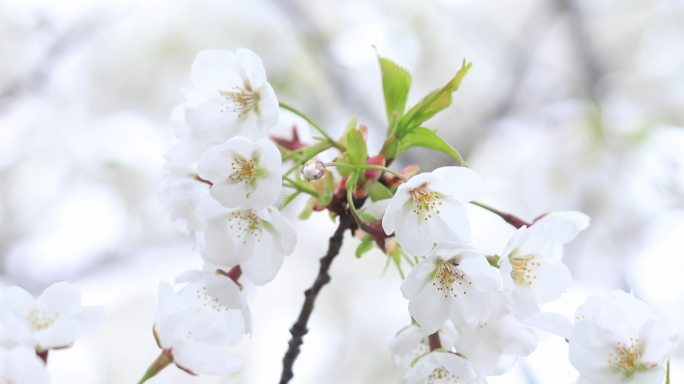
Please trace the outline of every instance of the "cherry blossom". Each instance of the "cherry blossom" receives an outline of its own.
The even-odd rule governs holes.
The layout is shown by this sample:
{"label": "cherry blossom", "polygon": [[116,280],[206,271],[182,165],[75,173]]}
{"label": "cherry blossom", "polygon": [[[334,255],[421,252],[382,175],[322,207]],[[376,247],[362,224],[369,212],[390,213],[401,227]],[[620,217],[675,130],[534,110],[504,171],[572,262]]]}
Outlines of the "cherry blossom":
{"label": "cherry blossom", "polygon": [[241,366],[241,360],[228,352],[226,348],[237,343],[248,328],[244,310],[229,308],[220,300],[208,293],[207,284],[197,281],[189,283],[176,293],[169,283],[160,283],[159,290],[158,305],[155,326],[155,334],[159,347],[163,349],[163,353],[170,357],[177,366],[193,373],[222,374],[234,372]]}
{"label": "cherry blossom", "polygon": [[243,273],[248,279],[257,284],[264,284],[272,280],[280,269],[285,255],[292,253],[296,244],[296,233],[286,218],[276,208],[269,208],[260,210],[244,209],[237,209],[215,217],[209,220],[205,232],[205,243],[201,252],[206,261],[229,269],[240,264]]}
{"label": "cherry blossom", "polygon": [[520,316],[527,317],[539,311],[539,304],[547,303],[560,297],[571,284],[571,277],[568,268],[562,261],[562,246],[576,237],[580,232],[588,227],[589,217],[582,213],[571,211],[549,213],[529,227],[522,227],[517,231],[509,242],[501,262],[500,269],[505,286],[512,291],[512,296],[515,310]]}
{"label": "cherry blossom", "polygon": [[422,357],[416,361],[412,368],[405,373],[400,382],[402,384],[436,384],[441,383],[446,384],[450,383],[457,384],[478,384],[486,382],[485,378],[479,374],[467,360],[455,353],[439,351],[433,351]]}
{"label": "cherry blossom", "polygon": [[409,311],[411,315],[426,332],[431,333],[439,329],[449,317],[458,325],[474,325],[488,320],[491,316],[503,313],[506,306],[506,299],[499,274],[479,251],[465,244],[453,243],[438,244],[430,255],[413,268],[401,285],[402,293],[409,301]]}
{"label": "cherry blossom", "polygon": [[212,183],[210,194],[224,206],[230,208],[264,208],[273,204],[276,200],[282,187],[281,171],[282,163],[280,153],[275,145],[268,139],[262,138],[254,142],[244,137],[237,136],[218,146],[212,147],[202,154],[198,167],[198,173],[201,178]]}
{"label": "cherry blossom", "polygon": [[498,375],[507,372],[517,360],[518,356],[526,356],[533,352],[537,345],[538,341],[537,333],[530,327],[525,325],[508,313],[497,318],[493,318],[484,323],[468,327],[458,327],[458,336],[454,344],[455,349],[467,356],[470,362],[481,372],[487,375]]}
{"label": "cherry blossom", "polygon": [[240,47],[234,52],[222,50],[208,50],[200,52],[193,63],[191,71],[192,90],[188,94],[188,105],[186,109],[186,120],[192,136],[198,140],[214,144],[218,144],[236,135],[240,135],[252,138],[263,137],[269,129],[277,123],[279,116],[279,105],[274,91],[268,82],[262,62],[254,52]]}
{"label": "cherry blossom", "polygon": [[623,291],[617,291],[605,296],[590,296],[577,311],[575,324],[569,339],[570,352],[570,362],[580,373],[582,380],[589,383],[613,384],[636,383],[640,384],[657,383],[664,381],[666,362],[678,345],[678,337],[664,318],[658,316],[642,301]]}
{"label": "cherry blossom", "polygon": [[[416,324],[412,324],[401,329],[396,335],[390,345],[394,363],[398,366],[409,366],[418,358],[430,352],[429,339],[430,334]],[[439,336],[442,347],[446,350],[451,350],[458,335],[453,326],[449,323],[445,323],[439,330]]]}
{"label": "cherry blossom", "polygon": [[4,383],[31,384],[46,384],[51,382],[45,365],[32,348],[21,346],[16,346],[10,349],[0,347],[0,382]]}
{"label": "cherry blossom", "polygon": [[420,173],[399,186],[388,207],[383,217],[382,223],[385,233],[389,235],[394,233],[401,247],[409,254],[416,256],[422,256],[428,253],[435,243],[446,241],[468,241],[470,237],[470,229],[465,210],[463,205],[476,197],[482,188],[481,177],[469,168],[452,166],[439,168],[430,173]]}
{"label": "cherry blossom", "polygon": [[57,348],[69,347],[78,338],[90,332],[96,328],[103,322],[105,314],[101,307],[89,306],[82,306],[80,293],[76,287],[66,282],[59,282],[50,286],[37,298],[18,286],[9,287],[4,291],[2,303],[2,319],[6,329],[7,336],[17,344],[32,347],[39,351]]}

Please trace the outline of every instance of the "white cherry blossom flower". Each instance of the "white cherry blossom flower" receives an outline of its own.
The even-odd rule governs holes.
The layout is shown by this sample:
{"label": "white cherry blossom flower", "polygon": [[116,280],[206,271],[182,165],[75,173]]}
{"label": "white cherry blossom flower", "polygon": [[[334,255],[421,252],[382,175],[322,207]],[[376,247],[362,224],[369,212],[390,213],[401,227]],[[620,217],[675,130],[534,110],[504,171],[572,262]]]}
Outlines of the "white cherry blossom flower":
{"label": "white cherry blossom flower", "polygon": [[540,311],[539,304],[547,303],[560,297],[571,284],[571,278],[569,270],[562,260],[562,246],[576,237],[580,232],[588,227],[589,217],[583,213],[571,211],[549,213],[529,227],[522,227],[517,231],[509,242],[506,250],[501,260],[500,271],[506,288],[512,291],[512,297],[515,311],[520,316],[527,317]]}
{"label": "white cherry blossom flower", "polygon": [[210,219],[205,230],[205,243],[201,253],[206,261],[229,269],[236,265],[240,265],[243,273],[249,280],[257,284],[265,284],[273,279],[282,265],[284,256],[292,253],[296,244],[296,233],[285,217],[276,208],[267,208],[262,210],[242,209],[237,209]]}
{"label": "white cherry blossom flower", "polygon": [[50,380],[46,367],[42,360],[37,356],[34,349],[22,346],[16,346],[10,349],[0,347],[0,382],[10,384],[14,383],[19,384],[48,384]]}
{"label": "white cherry blossom flower", "polygon": [[80,293],[76,287],[66,282],[59,282],[48,287],[37,299],[23,289],[17,286],[8,287],[3,293],[2,308],[2,318],[8,338],[20,345],[29,346],[41,351],[56,348],[69,347],[78,338],[97,328],[104,320],[105,313],[101,307],[91,306],[82,306]]}
{"label": "white cherry blossom flower", "polygon": [[430,255],[413,268],[401,285],[402,293],[409,301],[409,313],[427,333],[433,333],[443,325],[450,317],[456,325],[474,325],[486,321],[492,316],[502,313],[506,307],[506,299],[499,274],[487,261],[484,255],[466,244],[454,243],[442,243],[437,245]]}
{"label": "white cherry blossom flower", "polygon": [[581,378],[585,382],[597,384],[646,384],[663,382],[665,376],[666,362],[678,345],[678,337],[665,319],[654,314],[644,302],[622,291],[617,291],[603,297],[595,296],[591,297],[577,310],[575,325],[570,336],[569,345],[570,362],[580,372]]}
{"label": "white cherry blossom flower", "polygon": [[[409,366],[418,358],[430,352],[429,339],[430,334],[414,323],[405,327],[398,332],[390,345],[390,350],[393,357],[394,364],[398,366]],[[445,323],[438,331],[442,348],[448,351],[451,350],[457,337],[457,332],[450,323]]]}
{"label": "white cherry blossom flower", "polygon": [[279,195],[282,185],[282,162],[280,153],[275,145],[268,139],[262,138],[254,142],[244,137],[237,136],[218,146],[211,147],[201,156],[198,167],[198,173],[201,178],[212,183],[210,194],[224,206],[230,208],[264,208],[273,204]]}
{"label": "white cherry blossom flower", "polygon": [[250,50],[239,48],[234,52],[222,50],[208,50],[200,52],[193,63],[191,71],[191,80],[193,88],[188,95],[189,100],[186,109],[186,120],[193,137],[201,141],[217,144],[237,135],[253,138],[263,137],[269,129],[275,125],[279,118],[279,105],[274,91],[268,82],[263,65],[259,57]]}
{"label": "white cherry blossom flower", "polygon": [[158,305],[155,326],[155,336],[159,345],[173,360],[177,366],[192,373],[223,374],[234,372],[241,366],[241,359],[230,354],[227,348],[237,343],[248,328],[244,311],[240,309],[233,309],[223,304],[223,302],[208,294],[206,284],[200,281],[187,284],[179,292],[175,292],[171,284],[161,283],[159,289]]}
{"label": "white cherry blossom flower", "polygon": [[500,317],[491,319],[484,323],[475,326],[465,327],[458,327],[458,337],[455,341],[454,346],[456,350],[464,354],[477,370],[486,375],[498,375],[509,371],[519,356],[527,356],[535,350],[538,342],[538,336],[534,329],[522,323],[509,313]]}
{"label": "white cherry blossom flower", "polygon": [[470,237],[470,229],[465,210],[463,205],[476,197],[482,189],[482,181],[479,175],[469,168],[452,166],[439,168],[430,173],[420,173],[399,186],[384,215],[382,222],[383,228],[386,234],[390,235],[394,233],[401,247],[409,254],[416,256],[422,256],[428,253],[435,243],[447,241],[468,241]]}
{"label": "white cherry blossom flower", "polygon": [[413,366],[405,373],[400,382],[402,384],[477,384],[486,383],[485,378],[478,373],[468,361],[455,353],[438,351],[433,351],[417,360]]}

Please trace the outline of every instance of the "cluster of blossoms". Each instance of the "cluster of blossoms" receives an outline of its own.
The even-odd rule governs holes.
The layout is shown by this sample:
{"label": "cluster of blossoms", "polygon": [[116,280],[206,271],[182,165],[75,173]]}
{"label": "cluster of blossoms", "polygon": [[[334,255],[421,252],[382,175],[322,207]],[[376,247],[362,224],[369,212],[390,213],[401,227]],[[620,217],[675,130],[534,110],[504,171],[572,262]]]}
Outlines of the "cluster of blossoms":
{"label": "cluster of blossoms", "polygon": [[79,291],[75,286],[62,282],[51,285],[37,298],[18,286],[5,287],[0,292],[0,383],[43,384],[50,382],[46,367],[49,351],[68,348],[79,338],[92,331],[103,322],[105,314],[101,307],[82,306]]}
{"label": "cluster of blossoms", "polygon": [[[520,356],[527,356],[536,349],[540,330],[553,331],[569,341],[570,360],[587,383],[651,383],[663,379],[666,361],[677,345],[677,336],[645,304],[629,294],[618,292],[605,297],[591,297],[578,311],[574,324],[560,315],[543,311],[541,306],[559,298],[571,285],[570,273],[563,261],[563,246],[589,226],[589,218],[580,211],[552,212],[528,222],[474,200],[482,193],[483,181],[438,134],[422,124],[447,106],[471,65],[464,63],[453,79],[405,111],[411,77],[405,70],[385,58],[379,58],[388,120],[387,137],[378,155],[368,155],[367,129],[352,118],[339,141],[332,138],[306,115],[278,101],[267,80],[262,61],[248,49],[200,52],[190,71],[192,84],[184,103],[176,108],[171,116],[178,140],[167,154],[169,177],[163,195],[174,218],[193,239],[205,263],[204,270],[186,271],[176,279],[177,288],[165,283],[160,285],[154,335],[162,352],[140,382],[144,382],[171,363],[190,373],[225,374],[239,369],[241,362],[229,349],[251,330],[247,300],[255,286],[266,284],[277,275],[285,256],[293,252],[297,234],[279,211],[301,194],[311,196],[300,218],[305,219],[314,211],[326,210],[340,222],[313,288],[309,290],[286,355],[281,383],[287,382],[317,293],[328,279],[327,269],[340,248],[344,232],[349,229],[361,239],[355,254],[359,257],[376,245],[400,268],[405,261],[413,267],[400,286],[413,321],[396,336],[392,348],[397,364],[407,367],[401,383],[484,383],[487,376],[500,375],[510,370]],[[517,229],[505,248],[497,255],[486,255],[470,243],[471,230],[465,207],[470,203],[497,214]],[[449,155],[462,166],[447,166],[422,174],[414,165],[397,172],[387,167],[405,150],[420,145]],[[278,121],[280,108],[285,108],[307,120],[323,136],[310,146],[300,142],[295,130],[289,140],[266,136]],[[317,159],[318,154],[329,149],[340,151],[334,161],[326,164]]]}
{"label": "cluster of blossoms", "polygon": [[280,196],[282,185],[282,154],[266,134],[279,120],[279,105],[273,90],[267,81],[262,62],[256,54],[246,49],[236,51],[203,51],[196,57],[191,70],[192,88],[186,92],[186,102],[174,109],[172,120],[179,141],[166,153],[169,176],[163,197],[171,208],[171,215],[196,241],[196,247],[206,263],[203,270],[187,271],[176,278],[177,290],[170,284],[162,283],[159,288],[158,307],[154,329],[156,341],[163,352],[151,367],[143,381],[171,363],[190,373],[225,374],[238,370],[242,361],[230,353],[228,348],[240,341],[243,335],[250,332],[250,313],[247,301],[248,293],[254,286],[268,283],[276,276],[285,256],[293,251],[296,241],[295,231],[274,205]]}
{"label": "cluster of blossoms", "polygon": [[418,262],[402,283],[402,293],[409,301],[408,307],[414,323],[400,331],[392,347],[397,363],[411,366],[403,378],[403,383],[483,383],[486,376],[503,374],[511,368],[519,356],[527,356],[536,349],[539,328],[554,331],[569,341],[571,362],[580,373],[583,380],[590,383],[660,383],[664,379],[666,359],[675,350],[677,338],[663,320],[655,316],[643,302],[624,292],[616,292],[606,297],[590,297],[578,311],[574,328],[560,315],[541,311],[540,305],[557,299],[571,286],[570,274],[562,259],[562,247],[588,226],[590,218],[579,212],[555,212],[547,214],[530,223],[505,215],[518,229],[500,255],[487,256],[468,243],[470,230],[463,205],[476,199],[482,184],[476,174],[467,168],[445,167],[428,174],[418,174],[400,186],[389,204],[383,219],[383,227],[387,234],[393,234],[404,251],[417,258]]}

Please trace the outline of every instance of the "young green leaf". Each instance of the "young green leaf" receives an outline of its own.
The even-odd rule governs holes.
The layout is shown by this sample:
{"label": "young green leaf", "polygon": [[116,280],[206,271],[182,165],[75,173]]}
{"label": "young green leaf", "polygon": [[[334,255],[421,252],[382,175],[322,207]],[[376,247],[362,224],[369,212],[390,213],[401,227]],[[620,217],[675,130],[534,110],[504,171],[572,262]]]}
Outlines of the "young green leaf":
{"label": "young green leaf", "polygon": [[369,191],[369,196],[372,202],[391,198],[393,195],[391,191],[385,186],[381,182],[376,181],[371,184]]}
{"label": "young green leaf", "polygon": [[369,235],[365,235],[361,240],[360,244],[357,247],[355,251],[355,255],[357,258],[361,258],[363,254],[364,254],[373,248],[373,238]]}
{"label": "young green leaf", "polygon": [[452,100],[452,93],[458,89],[463,78],[468,72],[473,65],[464,61],[461,68],[449,82],[441,88],[430,93],[422,99],[415,105],[402,117],[398,123],[396,131],[397,137],[401,138],[420,125],[431,118],[436,114],[449,106]]}
{"label": "young green leaf", "polygon": [[423,147],[430,148],[449,155],[457,161],[459,165],[466,165],[460,154],[455,149],[433,130],[423,127],[419,127],[412,130],[408,133],[400,140],[399,153],[400,153],[411,147]]}
{"label": "young green leaf", "polygon": [[411,84],[411,76],[408,71],[388,59],[378,56],[382,77],[382,81],[388,124],[388,131],[387,136],[391,135],[394,131],[398,122],[404,113]]}
{"label": "young green leaf", "polygon": [[349,162],[354,165],[365,165],[367,158],[367,150],[366,143],[360,130],[356,129],[352,129],[347,131],[346,136],[346,144],[347,152],[349,156]]}

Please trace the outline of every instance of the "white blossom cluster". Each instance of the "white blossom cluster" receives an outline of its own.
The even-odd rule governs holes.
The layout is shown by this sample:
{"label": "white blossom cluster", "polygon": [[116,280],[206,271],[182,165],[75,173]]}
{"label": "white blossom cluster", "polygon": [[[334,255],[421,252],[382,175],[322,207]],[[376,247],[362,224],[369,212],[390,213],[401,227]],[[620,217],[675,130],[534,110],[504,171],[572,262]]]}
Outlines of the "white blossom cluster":
{"label": "white blossom cluster", "polygon": [[461,167],[442,167],[430,173],[418,174],[400,186],[389,204],[382,221],[386,234],[394,234],[399,246],[419,261],[401,284],[402,293],[409,301],[408,309],[415,322],[399,332],[391,347],[397,364],[410,367],[402,379],[402,383],[485,383],[487,376],[500,375],[510,370],[518,358],[532,353],[537,348],[539,328],[554,332],[569,340],[570,361],[580,373],[581,381],[589,383],[660,383],[664,378],[666,361],[675,349],[677,338],[662,318],[656,316],[643,302],[624,292],[617,292],[605,297],[591,297],[578,309],[575,325],[560,315],[541,311],[540,305],[556,300],[569,288],[571,281],[569,270],[562,260],[563,246],[588,227],[589,217],[582,213],[571,211],[549,213],[531,223],[522,224],[499,255],[485,255],[470,244],[470,228],[464,205],[480,195],[482,183],[475,171]]}
{"label": "white blossom cluster", "polygon": [[165,282],[160,286],[155,331],[158,344],[165,354],[180,368],[193,373],[224,374],[236,371],[241,365],[240,359],[229,353],[229,347],[240,341],[243,335],[250,332],[250,314],[245,295],[251,287],[268,283],[277,275],[285,256],[292,252],[296,243],[296,236],[290,224],[274,205],[282,190],[282,163],[280,151],[265,134],[279,121],[279,105],[274,92],[268,82],[262,62],[254,52],[246,49],[232,51],[211,50],[199,52],[191,68],[191,88],[186,93],[186,101],[173,111],[172,121],[178,141],[167,153],[167,166],[170,174],[162,195],[174,221],[196,240],[196,247],[206,263],[203,271],[187,271],[175,280],[183,287],[177,290]]}
{"label": "white blossom cluster", "polygon": [[94,330],[103,322],[105,314],[102,307],[82,306],[80,294],[76,287],[64,282],[50,285],[38,298],[34,298],[30,293],[18,286],[10,286],[0,290],[0,382],[5,383],[38,384],[50,383],[50,379],[46,367],[49,351],[70,347],[77,339]]}

